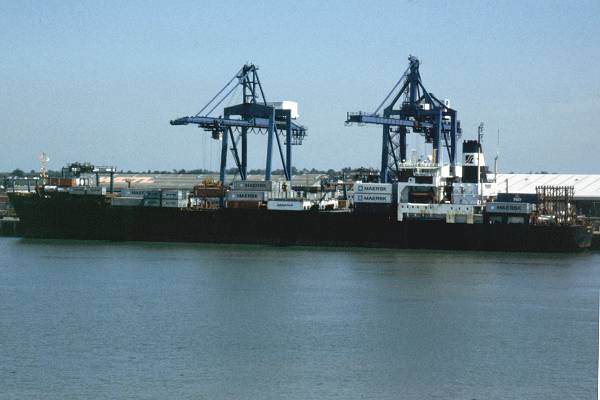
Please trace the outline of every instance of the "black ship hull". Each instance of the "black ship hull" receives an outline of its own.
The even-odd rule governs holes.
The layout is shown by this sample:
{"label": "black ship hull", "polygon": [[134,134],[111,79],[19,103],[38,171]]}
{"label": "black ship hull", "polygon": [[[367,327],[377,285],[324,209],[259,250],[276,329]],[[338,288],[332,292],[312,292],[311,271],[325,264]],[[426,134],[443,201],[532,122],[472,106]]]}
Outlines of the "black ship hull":
{"label": "black ship hull", "polygon": [[108,198],[101,196],[79,196],[57,193],[50,196],[10,194],[11,200],[22,223],[21,230],[25,237],[132,241],[244,243],[299,245],[353,246],[428,249],[561,252],[574,251],[590,247],[592,235],[590,230],[581,226],[546,226],[507,224],[453,224],[440,221],[410,220],[399,222],[392,216],[362,214],[351,212],[326,211],[304,212],[236,209],[194,210],[154,207],[112,207]]}

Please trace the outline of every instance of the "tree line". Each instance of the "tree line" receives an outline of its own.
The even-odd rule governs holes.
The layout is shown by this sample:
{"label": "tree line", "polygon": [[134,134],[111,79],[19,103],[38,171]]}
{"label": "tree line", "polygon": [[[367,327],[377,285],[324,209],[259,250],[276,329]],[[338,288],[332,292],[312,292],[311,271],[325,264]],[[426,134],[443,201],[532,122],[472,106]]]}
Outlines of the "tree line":
{"label": "tree line", "polygon": [[[149,170],[121,170],[116,173],[123,174],[179,174],[202,175],[218,175],[220,171],[215,171],[204,169],[189,169],[155,170],[147,169]],[[319,174],[332,176],[350,172],[350,171],[357,170],[350,167],[345,167],[339,170],[333,169],[328,169],[302,168],[292,167],[292,175],[313,174]],[[39,171],[31,170],[27,172],[21,169],[17,168],[9,172],[0,173],[0,175],[6,177],[10,176],[17,177],[30,177],[39,176]],[[251,169],[247,171],[249,175],[265,175],[266,169]],[[48,170],[47,175],[51,177],[61,177],[61,171],[57,170]],[[238,173],[238,168],[228,168],[225,173],[232,175]],[[271,174],[278,175],[284,175],[284,169],[274,169]]]}

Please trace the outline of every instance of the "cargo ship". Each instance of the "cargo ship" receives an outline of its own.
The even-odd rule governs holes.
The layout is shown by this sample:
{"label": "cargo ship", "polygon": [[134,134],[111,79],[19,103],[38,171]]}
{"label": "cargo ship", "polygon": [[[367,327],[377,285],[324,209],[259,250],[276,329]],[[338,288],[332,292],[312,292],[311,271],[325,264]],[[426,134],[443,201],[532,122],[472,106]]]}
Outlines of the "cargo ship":
{"label": "cargo ship", "polygon": [[[212,138],[221,142],[221,167],[218,182],[202,182],[189,190],[166,188],[113,188],[114,169],[75,165],[65,169],[61,178],[42,177],[34,190],[9,192],[8,196],[21,222],[21,230],[26,237],[136,241],[164,241],[301,245],[512,251],[574,251],[591,247],[592,235],[590,225],[575,214],[572,187],[539,187],[536,194],[528,197],[497,191],[495,179],[486,166],[481,143],[482,124],[477,139],[462,141],[462,162],[456,162],[460,123],[448,100],[441,101],[424,89],[418,70],[419,60],[410,56],[408,69],[374,113],[348,113],[347,123],[383,125],[382,160],[381,169],[376,177],[345,177],[322,184],[318,189],[294,185],[291,164],[292,145],[302,144],[307,129],[295,121],[298,116],[297,103],[290,101],[267,103],[254,65],[245,65],[219,93],[195,116],[172,120],[171,125],[196,125],[211,133]],[[247,140],[250,132],[267,133],[266,171],[264,180],[248,180]],[[430,155],[407,157],[406,137],[408,133],[422,136],[432,147]],[[242,103],[224,109],[218,118],[208,115],[226,99],[219,95],[233,93],[237,85],[242,86]],[[284,174],[282,181],[272,179],[271,164],[274,143],[280,155]],[[232,182],[224,182],[228,152],[233,154],[238,173]],[[101,186],[100,174],[110,175],[109,187]],[[445,146],[449,158],[444,162],[442,151]]]}
{"label": "cargo ship", "polygon": [[[540,188],[539,193],[528,197],[495,192],[495,182],[486,180],[482,163],[481,182],[477,184],[477,166],[463,165],[460,182],[450,182],[449,167],[436,166],[428,161],[402,165],[403,180],[392,184],[356,181],[335,183],[315,193],[302,192],[277,181],[235,181],[227,189],[219,184],[200,184],[190,191],[178,189],[153,189],[149,190],[125,188],[111,192],[110,188],[89,186],[59,186],[55,184],[75,184],[77,179],[49,179],[49,184],[27,192],[8,192],[9,197],[21,222],[21,231],[25,237],[130,241],[189,242],[382,247],[393,248],[512,251],[567,252],[590,248],[592,237],[590,226],[578,222],[569,203],[569,188]],[[466,158],[470,160],[477,141],[465,141]]]}
{"label": "cargo ship", "polygon": [[397,221],[386,216],[337,211],[314,211],[300,212],[240,209],[188,210],[181,208],[125,206],[115,207],[100,196],[74,197],[67,194],[55,194],[48,196],[43,193],[30,195],[14,195],[13,199],[22,224],[21,229],[25,237],[40,238],[85,239],[127,241],[194,242],[331,246],[353,246],[428,249],[515,251],[560,252],[574,251],[590,247],[591,235],[584,226],[453,223],[433,219]]}

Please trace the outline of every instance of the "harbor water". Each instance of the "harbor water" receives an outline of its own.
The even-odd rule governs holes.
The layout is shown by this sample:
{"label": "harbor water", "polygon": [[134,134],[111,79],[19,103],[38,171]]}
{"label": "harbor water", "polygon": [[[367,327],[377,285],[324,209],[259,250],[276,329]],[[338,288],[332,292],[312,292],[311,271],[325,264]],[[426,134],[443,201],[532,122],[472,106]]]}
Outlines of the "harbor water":
{"label": "harbor water", "polygon": [[600,287],[600,252],[561,255],[371,249],[61,241],[0,238],[0,399],[409,399],[596,399],[598,343],[598,291]]}

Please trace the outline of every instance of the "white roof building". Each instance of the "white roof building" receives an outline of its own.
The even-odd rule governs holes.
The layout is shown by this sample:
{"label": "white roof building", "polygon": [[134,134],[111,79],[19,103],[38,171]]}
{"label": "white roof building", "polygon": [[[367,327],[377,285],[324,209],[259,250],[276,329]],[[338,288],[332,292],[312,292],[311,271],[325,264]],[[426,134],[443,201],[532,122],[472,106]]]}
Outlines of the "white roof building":
{"label": "white roof building", "polygon": [[536,186],[552,185],[553,186],[574,186],[574,196],[576,200],[600,200],[600,174],[593,175],[575,174],[502,174],[498,173],[497,184],[498,192],[502,193],[506,192],[513,193],[536,193]]}

